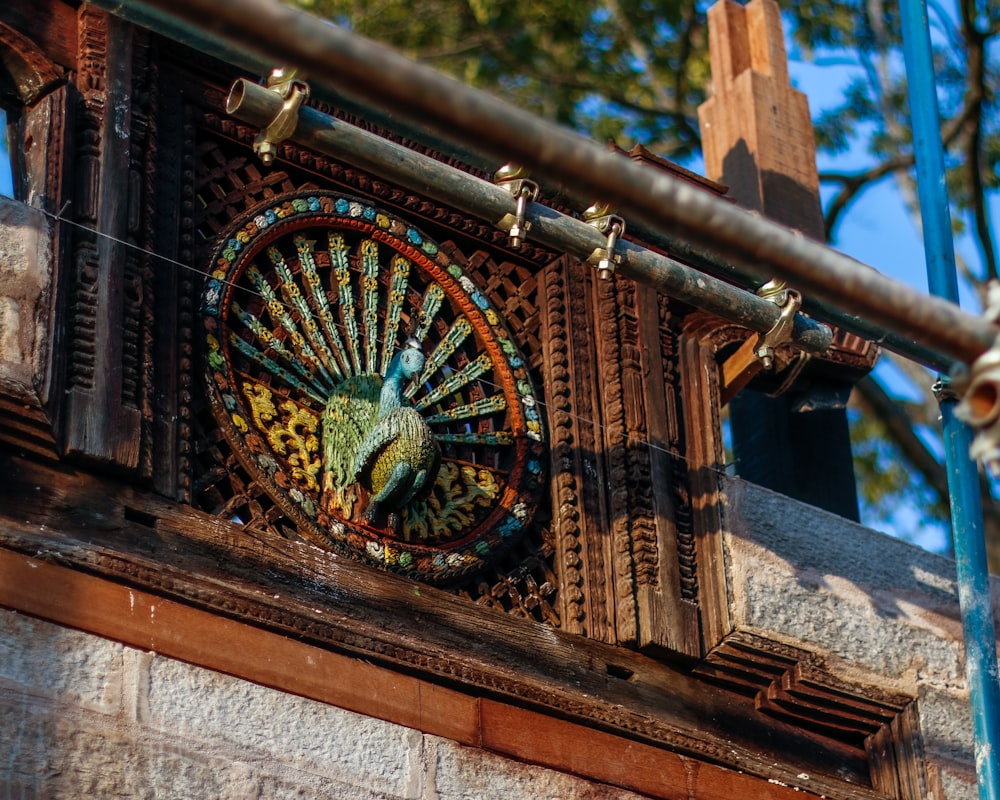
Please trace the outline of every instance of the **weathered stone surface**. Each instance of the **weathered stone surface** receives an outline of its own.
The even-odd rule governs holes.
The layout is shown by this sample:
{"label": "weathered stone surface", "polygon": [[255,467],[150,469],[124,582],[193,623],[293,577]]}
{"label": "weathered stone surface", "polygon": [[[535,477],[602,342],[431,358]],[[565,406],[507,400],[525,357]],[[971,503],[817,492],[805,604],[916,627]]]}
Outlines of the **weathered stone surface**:
{"label": "weathered stone surface", "polygon": [[[3,709],[5,719],[17,720],[16,724],[1,726],[0,737],[3,751],[15,754],[9,763],[3,764],[0,786],[8,788],[8,797],[57,798],[224,797],[229,769],[225,761],[211,762],[173,748],[120,733],[107,725],[98,725],[91,715],[77,713],[65,708],[53,707],[47,715],[17,716],[23,709],[14,705]],[[15,786],[22,792],[11,791]]]}
{"label": "weathered stone surface", "polygon": [[964,669],[961,627],[954,562],[744,481],[727,479],[724,486],[727,498],[725,543],[732,618],[737,628],[805,647],[825,660],[827,668],[844,677],[915,696],[930,782],[940,782],[944,798],[976,798],[971,715]]}
{"label": "weathered stone surface", "polygon": [[949,760],[965,766],[973,762],[973,743],[971,710],[968,695],[964,687],[958,688],[939,686],[923,686],[920,691],[919,704],[921,731],[927,753],[936,760]]}
{"label": "weathered stone surface", "polygon": [[83,797],[152,799],[206,797],[234,800],[350,797],[355,800],[484,800],[517,797],[635,800],[639,795],[586,781],[582,778],[521,763],[420,732],[311,701],[10,612],[0,611],[0,734],[0,797],[55,800]]}
{"label": "weathered stone surface", "polygon": [[233,747],[254,758],[280,759],[296,769],[392,796],[415,797],[420,781],[419,764],[422,736],[417,731],[262,687],[165,658],[154,658],[150,663],[147,707],[142,722],[165,733],[176,734],[205,748]]}
{"label": "weathered stone surface", "polygon": [[961,771],[932,765],[931,769],[935,771],[942,788],[943,798],[979,798],[979,793],[975,774],[968,770]]}
{"label": "weathered stone surface", "polygon": [[0,611],[0,686],[20,685],[27,692],[102,713],[113,714],[120,708],[123,646],[109,641],[60,627],[9,611]]}
{"label": "weathered stone surface", "polygon": [[45,399],[38,395],[47,391],[48,359],[50,316],[50,296],[53,285],[50,224],[42,211],[0,196],[0,388],[17,396],[26,396],[35,406]]}
{"label": "weathered stone surface", "polygon": [[592,783],[576,776],[513,761],[438,737],[427,736],[425,757],[428,780],[425,798],[439,800],[505,800],[509,798],[527,797],[548,800],[639,800],[640,795],[605,785]]}
{"label": "weathered stone surface", "polygon": [[260,759],[235,747],[228,748],[117,723],[113,718],[103,717],[39,698],[9,697],[0,692],[0,714],[5,721],[0,731],[0,797],[53,800],[87,797],[128,800],[136,798],[217,798],[221,800],[288,800],[305,797],[368,800],[403,800],[403,796],[378,792],[354,783],[338,781],[298,770],[279,759]]}
{"label": "weathered stone surface", "polygon": [[[820,648],[843,660],[843,668],[854,668],[896,684],[901,691],[914,691],[918,681],[965,682],[954,562],[749,483],[727,480],[727,552],[730,575],[732,612],[738,626],[798,641],[812,649]],[[810,525],[795,523],[797,509]]]}

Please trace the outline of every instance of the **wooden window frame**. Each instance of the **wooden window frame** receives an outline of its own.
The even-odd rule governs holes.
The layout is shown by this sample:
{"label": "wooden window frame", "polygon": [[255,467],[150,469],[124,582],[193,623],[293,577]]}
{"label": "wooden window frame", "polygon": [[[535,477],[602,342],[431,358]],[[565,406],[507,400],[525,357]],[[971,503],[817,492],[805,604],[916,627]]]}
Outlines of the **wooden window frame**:
{"label": "wooden window frame", "polygon": [[17,105],[9,108],[8,127],[14,199],[0,198],[6,224],[15,224],[25,230],[22,252],[8,255],[8,278],[1,289],[7,324],[12,330],[5,333],[5,343],[11,347],[0,353],[3,377],[0,381],[0,439],[32,452],[53,458],[58,452],[61,435],[63,372],[59,318],[64,300],[68,233],[55,220],[72,197],[72,149],[75,91],[66,81],[66,65],[50,58],[49,52],[60,58],[61,51],[47,31],[38,43],[24,35],[12,24],[0,19],[0,61],[17,94]]}

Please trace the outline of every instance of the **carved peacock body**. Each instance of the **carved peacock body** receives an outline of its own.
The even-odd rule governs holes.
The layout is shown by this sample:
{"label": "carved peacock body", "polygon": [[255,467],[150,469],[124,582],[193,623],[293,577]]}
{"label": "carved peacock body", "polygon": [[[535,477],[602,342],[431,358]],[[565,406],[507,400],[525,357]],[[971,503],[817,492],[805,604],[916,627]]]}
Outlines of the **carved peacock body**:
{"label": "carved peacock body", "polygon": [[404,384],[422,372],[425,360],[415,341],[411,341],[390,363],[381,391],[377,418],[361,443],[355,465],[355,476],[359,483],[372,494],[365,517],[375,525],[385,524],[384,515],[404,508],[416,497],[425,496],[436,477],[440,464],[440,449],[430,427],[404,397]]}
{"label": "carved peacock body", "polygon": [[220,244],[203,298],[210,396],[217,416],[236,453],[277,503],[310,538],[391,569],[427,579],[442,581],[478,568],[515,539],[529,521],[542,487],[542,426],[524,363],[495,311],[460,268],[416,229],[358,201],[315,191],[285,199],[240,222]]}

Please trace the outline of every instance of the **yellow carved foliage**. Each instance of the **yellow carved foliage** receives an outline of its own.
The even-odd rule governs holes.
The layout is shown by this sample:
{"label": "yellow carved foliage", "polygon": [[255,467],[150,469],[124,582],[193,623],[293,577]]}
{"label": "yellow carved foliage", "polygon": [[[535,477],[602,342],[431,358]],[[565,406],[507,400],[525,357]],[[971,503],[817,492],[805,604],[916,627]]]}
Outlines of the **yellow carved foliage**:
{"label": "yellow carved foliage", "polygon": [[[474,521],[474,508],[489,508],[500,494],[503,488],[493,471],[486,468],[444,460],[441,465],[436,483],[427,501],[415,503],[405,513],[405,538],[410,541],[437,538],[461,531]],[[433,520],[434,531],[428,527],[428,520]]]}
{"label": "yellow carved foliage", "polygon": [[282,400],[276,408],[272,392],[263,384],[256,383],[244,385],[243,390],[251,409],[254,423],[264,434],[275,453],[283,457],[289,467],[290,475],[294,482],[309,490],[318,491],[319,487],[317,477],[321,468],[319,429],[319,418],[316,413],[290,399]]}

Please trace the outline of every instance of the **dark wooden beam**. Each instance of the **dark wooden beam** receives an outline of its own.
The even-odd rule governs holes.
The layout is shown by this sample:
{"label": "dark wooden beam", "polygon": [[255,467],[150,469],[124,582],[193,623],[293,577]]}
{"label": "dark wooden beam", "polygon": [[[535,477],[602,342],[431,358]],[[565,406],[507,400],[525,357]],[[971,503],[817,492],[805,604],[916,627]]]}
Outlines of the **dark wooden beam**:
{"label": "dark wooden beam", "polygon": [[14,31],[28,32],[34,45],[53,62],[66,69],[73,70],[77,69],[77,18],[75,5],[61,2],[39,3],[34,0],[6,0],[0,7],[0,24],[7,25]]}

